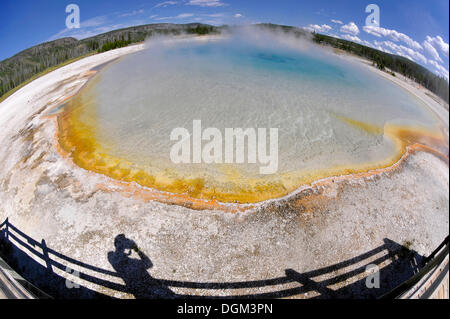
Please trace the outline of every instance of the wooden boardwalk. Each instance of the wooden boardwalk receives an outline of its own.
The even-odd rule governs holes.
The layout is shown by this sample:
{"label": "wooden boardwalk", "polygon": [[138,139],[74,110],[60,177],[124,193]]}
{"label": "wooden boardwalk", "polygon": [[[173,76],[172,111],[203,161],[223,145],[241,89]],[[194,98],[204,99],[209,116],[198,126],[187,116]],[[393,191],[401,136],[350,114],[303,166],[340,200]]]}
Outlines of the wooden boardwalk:
{"label": "wooden boardwalk", "polygon": [[[403,299],[449,299],[449,257],[447,256],[443,262],[434,269],[417,284],[401,297]],[[0,258],[0,299],[33,299],[36,297],[25,289],[23,285],[26,281],[6,264],[3,259]]]}
{"label": "wooden boardwalk", "polygon": [[6,263],[0,256],[0,299],[34,299],[34,296],[24,288],[23,284],[25,280],[6,264]]}
{"label": "wooden boardwalk", "polygon": [[[396,298],[407,299],[449,299],[449,241],[447,237],[425,261],[424,266],[416,271],[414,275],[386,294],[388,299]],[[29,299],[52,298],[28,282],[16,272],[0,257],[0,299]],[[283,282],[288,282],[297,281],[295,277],[301,275],[291,271],[286,270],[286,277],[281,278]],[[43,245],[38,242],[33,242],[31,238],[27,238],[27,242],[39,245]],[[330,297],[339,297],[334,290]],[[178,282],[168,282],[168,286],[173,286]],[[93,269],[99,270],[89,264],[84,266]],[[77,298],[80,294],[74,294],[71,298]],[[50,249],[45,246],[45,241],[43,241],[45,250]],[[7,224],[10,228],[14,229],[14,226]],[[304,285],[304,279],[299,279]],[[57,255],[60,253],[50,250]],[[197,285],[202,285],[202,283],[193,283]],[[42,275],[47,277],[48,273]],[[64,256],[67,259],[74,260]],[[256,282],[249,282],[253,284]],[[228,284],[222,283],[226,286]]]}

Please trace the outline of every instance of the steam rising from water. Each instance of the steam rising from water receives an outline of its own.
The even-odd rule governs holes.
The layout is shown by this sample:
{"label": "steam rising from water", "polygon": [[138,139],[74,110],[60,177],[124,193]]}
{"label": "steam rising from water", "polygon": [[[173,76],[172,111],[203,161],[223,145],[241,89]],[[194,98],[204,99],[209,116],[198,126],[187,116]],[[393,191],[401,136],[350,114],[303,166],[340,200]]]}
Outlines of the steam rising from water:
{"label": "steam rising from water", "polygon": [[[118,178],[173,192],[186,192],[195,197],[206,198],[216,197],[222,200],[246,200],[242,194],[257,194],[248,201],[255,201],[281,195],[298,187],[301,183],[353,168],[366,169],[390,164],[398,155],[398,145],[384,134],[385,125],[401,124],[434,130],[437,124],[433,115],[407,92],[363,67],[315,46],[310,42],[290,37],[247,30],[241,33],[208,40],[189,39],[177,40],[158,39],[150,41],[144,51],[126,56],[102,70],[72,102],[72,110],[64,137],[71,142],[70,147],[84,152],[88,160],[79,162],[100,172],[116,177],[114,170],[125,168]],[[173,164],[170,160],[170,132],[177,127],[184,127],[192,132],[192,122],[200,118],[203,128],[214,127],[222,131],[226,128],[279,128],[279,173],[271,176],[260,176],[256,164]]]}

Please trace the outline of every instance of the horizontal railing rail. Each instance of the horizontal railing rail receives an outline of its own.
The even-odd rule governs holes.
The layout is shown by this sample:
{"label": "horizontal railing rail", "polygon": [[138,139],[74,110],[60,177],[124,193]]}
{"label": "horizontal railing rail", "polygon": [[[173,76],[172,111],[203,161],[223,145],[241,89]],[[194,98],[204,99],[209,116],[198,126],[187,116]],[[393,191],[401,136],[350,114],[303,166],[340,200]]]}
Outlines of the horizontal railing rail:
{"label": "horizontal railing rail", "polygon": [[[183,294],[176,295],[177,297],[190,298],[267,298],[292,296],[311,291],[316,291],[321,295],[329,297],[339,297],[339,293],[328,287],[354,277],[359,277],[366,272],[366,265],[362,265],[350,270],[320,281],[312,280],[316,277],[333,273],[350,266],[355,265],[366,259],[371,259],[370,264],[381,264],[405,247],[386,239],[384,244],[360,255],[336,264],[311,271],[299,273],[291,269],[285,269],[285,276],[260,280],[233,282],[192,282],[153,278],[161,285],[171,287],[193,289],[218,290],[245,289],[258,288],[295,283],[302,284],[298,287],[281,289],[273,291],[250,294],[227,296],[202,296]],[[117,283],[100,277],[109,276],[113,278],[123,278],[115,271],[106,269],[85,263],[63,254],[48,247],[45,240],[39,241],[32,238],[13,225],[6,219],[0,226],[0,232],[3,228],[5,238],[9,242],[14,242],[34,258],[39,258],[45,265],[47,271],[53,273],[53,267],[67,273],[67,267],[75,265],[79,268],[78,277],[83,280],[113,290],[126,293],[130,293],[126,284]],[[425,265],[417,274],[393,290],[383,295],[383,299],[394,297],[409,286],[413,278],[430,268],[436,258],[441,258],[441,253]],[[388,253],[379,257],[373,257],[386,249]],[[448,254],[448,236],[446,247]],[[435,251],[429,257],[434,257]],[[445,242],[438,247],[442,248]],[[97,274],[88,274],[89,271]]]}
{"label": "horizontal railing rail", "polygon": [[413,287],[432,270],[440,264],[449,254],[449,236],[447,236],[445,240],[424,260],[424,266],[413,276],[389,292],[380,297],[380,299],[393,299],[398,298]]}

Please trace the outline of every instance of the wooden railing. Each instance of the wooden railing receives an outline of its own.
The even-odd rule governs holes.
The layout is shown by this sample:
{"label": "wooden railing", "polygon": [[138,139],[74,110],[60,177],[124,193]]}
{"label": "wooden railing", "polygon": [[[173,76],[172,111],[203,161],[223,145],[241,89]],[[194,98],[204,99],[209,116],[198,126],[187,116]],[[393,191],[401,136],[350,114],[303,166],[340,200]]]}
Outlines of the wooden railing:
{"label": "wooden railing", "polygon": [[[158,279],[152,278],[153,282],[159,286],[176,288],[214,290],[252,289],[271,288],[272,291],[218,296],[211,292],[204,296],[185,294],[172,294],[173,298],[278,298],[299,295],[309,292],[323,298],[359,297],[354,295],[352,291],[360,291],[366,287],[365,279],[366,265],[364,260],[370,259],[370,264],[380,265],[389,259],[398,261],[406,252],[409,258],[414,258],[416,266],[409,270],[411,278],[404,280],[398,277],[398,282],[391,282],[380,289],[371,291],[364,297],[377,298],[396,298],[416,282],[448,253],[448,237],[427,259],[388,239],[384,239],[384,244],[358,256],[330,266],[302,273],[289,269],[284,270],[285,275],[280,277],[260,280],[235,282],[195,282]],[[25,234],[6,219],[0,226],[0,242],[4,243],[11,249],[15,251],[14,255],[29,260],[12,260],[19,268],[25,265],[34,267],[33,270],[24,269],[23,276],[32,282],[37,279],[36,285],[48,293],[59,298],[78,298],[82,296],[89,298],[109,297],[88,288],[84,281],[109,290],[146,297],[145,291],[137,292],[121,282],[126,282],[118,272],[88,264],[65,255],[48,247],[45,240],[38,241]],[[77,276],[80,280],[81,290],[67,288],[67,279],[60,274],[72,268],[78,270]],[[352,278],[363,278],[355,281],[351,284],[335,290],[328,288]],[[319,281],[313,278],[320,276],[327,278]],[[390,265],[397,267],[393,260]],[[391,272],[395,272],[395,268],[390,268]],[[352,270],[344,272],[344,268]],[[149,296],[154,297],[149,291]],[[445,249],[437,254],[444,247]]]}

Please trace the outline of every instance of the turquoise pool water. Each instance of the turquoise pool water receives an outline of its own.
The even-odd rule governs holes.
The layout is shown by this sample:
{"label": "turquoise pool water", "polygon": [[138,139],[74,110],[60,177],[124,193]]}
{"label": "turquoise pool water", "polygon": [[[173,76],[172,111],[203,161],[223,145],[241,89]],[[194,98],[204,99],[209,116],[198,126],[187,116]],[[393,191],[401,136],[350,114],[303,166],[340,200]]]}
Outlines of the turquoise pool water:
{"label": "turquoise pool water", "polygon": [[[77,122],[95,128],[95,143],[100,150],[97,154],[105,154],[144,170],[162,183],[167,180],[194,178],[199,177],[205,187],[228,189],[246,189],[246,181],[254,186],[261,180],[277,183],[278,187],[291,190],[306,175],[336,167],[351,167],[369,163],[381,162],[395,153],[396,144],[383,133],[386,125],[398,124],[435,131],[438,123],[433,114],[420,102],[406,91],[358,62],[353,62],[314,45],[271,37],[267,42],[239,37],[230,37],[218,40],[204,41],[192,40],[151,42],[145,50],[124,57],[103,69],[81,93]],[[222,132],[227,128],[278,128],[278,172],[271,176],[261,176],[258,171],[259,165],[251,163],[233,164],[174,164],[170,159],[170,150],[173,144],[169,137],[172,130],[179,127],[192,131],[193,120],[201,120],[203,129],[209,127],[217,128]]]}

